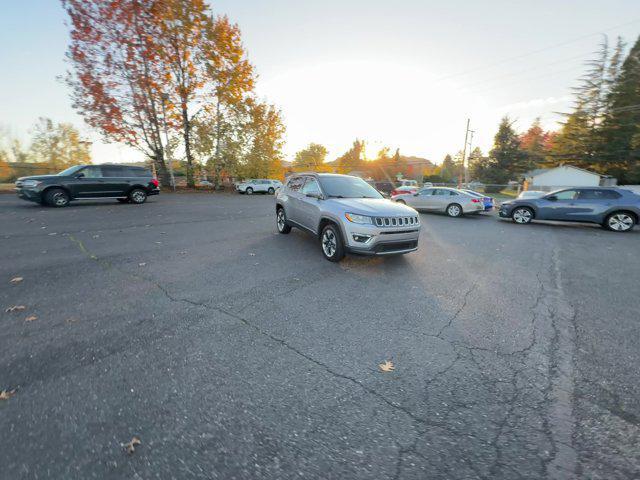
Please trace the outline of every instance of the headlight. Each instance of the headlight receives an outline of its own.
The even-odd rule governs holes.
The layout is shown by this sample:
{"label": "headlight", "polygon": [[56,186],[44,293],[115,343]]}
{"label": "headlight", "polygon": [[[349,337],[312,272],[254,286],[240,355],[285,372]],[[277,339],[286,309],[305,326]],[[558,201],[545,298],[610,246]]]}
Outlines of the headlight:
{"label": "headlight", "polygon": [[26,180],[22,182],[22,186],[25,187],[34,187],[38,186],[41,182],[34,180]]}
{"label": "headlight", "polygon": [[370,216],[361,215],[350,213],[345,213],[345,216],[350,222],[358,224],[372,224],[372,220]]}

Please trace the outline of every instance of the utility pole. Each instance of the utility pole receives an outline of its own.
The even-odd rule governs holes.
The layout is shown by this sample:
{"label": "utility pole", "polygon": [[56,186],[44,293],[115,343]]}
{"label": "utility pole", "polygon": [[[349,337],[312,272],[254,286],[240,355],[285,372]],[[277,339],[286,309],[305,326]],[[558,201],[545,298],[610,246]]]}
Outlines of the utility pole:
{"label": "utility pole", "polygon": [[165,137],[165,156],[168,161],[168,165],[169,169],[171,186],[175,193],[176,188],[174,175],[172,161],[170,157],[169,150],[169,140],[166,119],[166,115],[165,104],[168,98],[168,94],[164,93],[161,94],[162,104],[163,120],[163,124]]}
{"label": "utility pole", "polygon": [[462,160],[463,164],[464,173],[464,177],[465,183],[469,184],[468,183],[468,166],[466,158],[466,154],[468,142],[468,137],[470,130],[469,131],[470,123],[470,118],[469,120],[468,118],[466,127],[464,144]]}
{"label": "utility pole", "polygon": [[473,138],[475,131],[470,129],[469,134],[470,132],[469,149],[469,153],[465,166],[465,182],[468,189],[469,181],[469,163],[470,157],[473,151],[472,147],[473,143]]}

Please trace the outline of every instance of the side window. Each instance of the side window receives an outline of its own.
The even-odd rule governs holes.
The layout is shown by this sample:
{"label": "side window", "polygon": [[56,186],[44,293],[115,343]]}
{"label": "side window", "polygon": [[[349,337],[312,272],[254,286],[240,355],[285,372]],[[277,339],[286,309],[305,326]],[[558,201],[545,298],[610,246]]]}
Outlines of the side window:
{"label": "side window", "polygon": [[83,174],[85,179],[86,178],[99,178],[103,176],[102,173],[101,168],[96,166],[88,166],[90,167],[86,167],[79,172]]}
{"label": "side window", "polygon": [[287,182],[287,187],[293,191],[299,191],[302,186],[304,183],[304,178],[302,177],[293,177]]}
{"label": "side window", "polygon": [[428,189],[424,189],[419,192],[421,196],[427,196],[434,195],[436,190],[435,189],[427,188]]}
{"label": "side window", "polygon": [[318,183],[316,179],[311,177],[308,177],[306,182],[301,190],[301,193],[305,195],[310,193],[315,194],[321,194],[320,189]]}
{"label": "side window", "polygon": [[436,189],[433,194],[433,195],[440,196],[448,196],[450,195],[450,191],[448,190],[440,189]]}
{"label": "side window", "polygon": [[105,177],[122,177],[127,176],[127,175],[124,168],[118,167],[105,166],[101,167],[102,171],[102,175]]}
{"label": "side window", "polygon": [[610,190],[587,189],[589,190],[581,190],[579,198],[589,200],[609,200],[616,199],[620,198],[620,194],[614,191]]}
{"label": "side window", "polygon": [[567,191],[562,191],[555,194],[558,200],[573,200],[577,198],[578,196],[578,191],[576,190],[565,190]]}
{"label": "side window", "polygon": [[449,195],[452,196],[456,196],[460,194],[458,192],[453,190],[449,190]]}

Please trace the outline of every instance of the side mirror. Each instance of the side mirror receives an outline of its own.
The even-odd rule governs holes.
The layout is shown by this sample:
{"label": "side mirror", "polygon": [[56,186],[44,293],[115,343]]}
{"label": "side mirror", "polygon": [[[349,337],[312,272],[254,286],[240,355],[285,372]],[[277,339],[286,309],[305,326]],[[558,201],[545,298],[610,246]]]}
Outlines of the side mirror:
{"label": "side mirror", "polygon": [[310,193],[306,193],[306,197],[319,199],[323,199],[322,198],[321,194],[313,192],[308,192]]}
{"label": "side mirror", "polygon": [[75,178],[80,179],[80,178],[84,178],[85,177],[84,173],[79,173],[75,175]]}
{"label": "side mirror", "polygon": [[546,199],[550,201],[557,201],[558,199],[556,195],[549,195],[551,196],[547,196]]}
{"label": "side mirror", "polygon": [[420,194],[421,193],[417,192],[412,195],[414,196],[419,196]]}

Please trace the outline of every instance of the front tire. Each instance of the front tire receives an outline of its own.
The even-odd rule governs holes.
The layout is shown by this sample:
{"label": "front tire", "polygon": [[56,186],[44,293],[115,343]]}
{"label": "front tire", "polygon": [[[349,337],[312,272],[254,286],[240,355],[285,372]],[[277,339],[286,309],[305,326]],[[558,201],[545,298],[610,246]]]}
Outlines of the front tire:
{"label": "front tire", "polygon": [[53,188],[55,189],[48,190],[45,196],[45,200],[48,205],[58,208],[67,207],[70,201],[70,198],[66,191],[62,189],[58,188]]}
{"label": "front tire", "polygon": [[531,222],[534,217],[534,213],[530,208],[526,207],[517,207],[511,214],[512,219],[515,223],[522,224],[527,224]]}
{"label": "front tire", "polygon": [[247,187],[245,193],[248,195],[252,195],[254,191],[253,192],[253,188],[249,187]]}
{"label": "front tire", "polygon": [[463,211],[462,207],[458,204],[451,204],[447,207],[446,211],[447,215],[454,218],[462,216],[463,212]]}
{"label": "front tire", "polygon": [[278,232],[282,234],[289,234],[292,230],[291,226],[287,224],[286,218],[286,214],[283,208],[278,208],[276,215],[276,221]]}
{"label": "front tire", "polygon": [[338,228],[334,224],[329,224],[324,227],[321,236],[321,246],[324,258],[332,262],[338,262],[344,258],[345,252],[343,242]]}
{"label": "front tire", "polygon": [[622,211],[618,212],[614,212],[607,217],[604,224],[605,228],[611,231],[620,232],[627,232],[632,230],[636,222],[635,218],[627,212]]}
{"label": "front tire", "polygon": [[139,188],[135,188],[129,193],[128,198],[131,203],[138,204],[144,204],[147,199],[147,194],[144,190]]}

